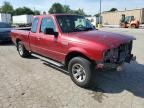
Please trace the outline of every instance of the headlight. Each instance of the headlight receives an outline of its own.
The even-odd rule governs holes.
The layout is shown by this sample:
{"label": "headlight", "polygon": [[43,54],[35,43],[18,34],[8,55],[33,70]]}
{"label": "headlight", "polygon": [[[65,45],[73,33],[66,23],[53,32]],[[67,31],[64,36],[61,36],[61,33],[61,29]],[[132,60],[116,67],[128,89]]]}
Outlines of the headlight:
{"label": "headlight", "polygon": [[105,53],[105,61],[107,61],[111,59],[117,59],[118,57],[118,51],[119,53],[118,48],[114,48],[114,49],[107,50]]}

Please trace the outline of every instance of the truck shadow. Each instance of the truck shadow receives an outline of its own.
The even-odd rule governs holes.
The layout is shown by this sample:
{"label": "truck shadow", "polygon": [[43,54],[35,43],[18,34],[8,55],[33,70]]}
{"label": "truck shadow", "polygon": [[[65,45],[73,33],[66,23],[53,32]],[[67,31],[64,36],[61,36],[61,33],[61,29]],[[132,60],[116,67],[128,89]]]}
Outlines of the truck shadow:
{"label": "truck shadow", "polygon": [[[103,97],[105,97],[104,93],[117,94],[122,92],[125,91],[131,92],[134,95],[138,97],[144,98],[144,65],[140,64],[136,62],[132,62],[131,64],[125,64],[124,66],[124,70],[120,72],[119,72],[112,70],[107,70],[100,72],[101,71],[97,72],[97,71],[95,72],[92,84],[90,88],[87,89],[93,92],[92,93],[93,97],[99,98],[97,99],[100,103],[102,101]],[[57,67],[51,64],[47,63],[44,62],[43,64],[59,71],[67,75],[69,75],[69,74],[65,69]]]}
{"label": "truck shadow", "polygon": [[14,46],[13,42],[9,41],[10,42],[0,42],[0,46]]}
{"label": "truck shadow", "polygon": [[126,91],[130,92],[134,95],[138,97],[144,98],[144,65],[138,63],[138,62],[134,62],[130,64],[125,64],[124,67],[124,71],[120,72],[110,71],[100,72],[96,72],[95,75],[94,81],[92,87],[89,89],[92,90],[94,92],[111,93],[112,94],[120,93],[124,91]]}
{"label": "truck shadow", "polygon": [[43,61],[43,64],[57,70],[58,71],[62,72],[64,74],[69,76],[69,72],[67,71],[65,70],[67,69],[61,68],[60,68],[50,63],[46,62]]}

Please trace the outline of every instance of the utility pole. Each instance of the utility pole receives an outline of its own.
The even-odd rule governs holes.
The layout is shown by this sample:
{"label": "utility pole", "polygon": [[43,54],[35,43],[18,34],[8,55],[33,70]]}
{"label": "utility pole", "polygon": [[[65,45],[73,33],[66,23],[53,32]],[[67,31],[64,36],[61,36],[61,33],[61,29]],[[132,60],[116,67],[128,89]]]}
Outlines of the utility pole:
{"label": "utility pole", "polygon": [[2,10],[1,9],[2,6],[0,6],[0,14]]}
{"label": "utility pole", "polygon": [[101,10],[102,4],[102,0],[100,0],[100,10],[99,21],[100,26],[101,24]]}
{"label": "utility pole", "polygon": [[36,14],[35,11],[35,7],[33,8],[34,10],[34,16]]}

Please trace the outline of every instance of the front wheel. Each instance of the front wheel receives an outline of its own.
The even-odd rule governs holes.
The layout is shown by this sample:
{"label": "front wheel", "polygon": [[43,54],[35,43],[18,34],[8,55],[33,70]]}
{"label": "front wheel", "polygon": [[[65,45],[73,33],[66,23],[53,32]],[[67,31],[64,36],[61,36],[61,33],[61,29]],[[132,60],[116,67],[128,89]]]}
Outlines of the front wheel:
{"label": "front wheel", "polygon": [[19,41],[17,45],[17,49],[20,56],[23,57],[29,57],[30,55],[30,54],[25,48],[23,44],[23,42]]}
{"label": "front wheel", "polygon": [[77,85],[81,87],[85,87],[83,88],[89,87],[92,79],[92,73],[94,69],[93,70],[93,66],[92,63],[88,60],[84,58],[80,57],[76,57],[74,58],[69,62],[68,71],[70,72],[70,76],[73,82]]}

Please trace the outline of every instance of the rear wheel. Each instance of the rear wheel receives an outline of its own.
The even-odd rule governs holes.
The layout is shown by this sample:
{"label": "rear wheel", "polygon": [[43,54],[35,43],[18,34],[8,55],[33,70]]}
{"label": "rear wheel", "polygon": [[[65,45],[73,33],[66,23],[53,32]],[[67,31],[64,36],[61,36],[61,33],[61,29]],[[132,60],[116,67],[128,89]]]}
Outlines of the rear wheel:
{"label": "rear wheel", "polygon": [[17,45],[17,49],[20,56],[23,57],[29,57],[30,55],[30,54],[25,48],[23,44],[23,42],[19,41]]}
{"label": "rear wheel", "polygon": [[68,71],[70,72],[70,76],[73,82],[77,85],[81,87],[89,87],[91,83],[92,77],[93,67],[92,63],[88,60],[84,58],[80,57],[76,57],[74,58],[69,62]]}

